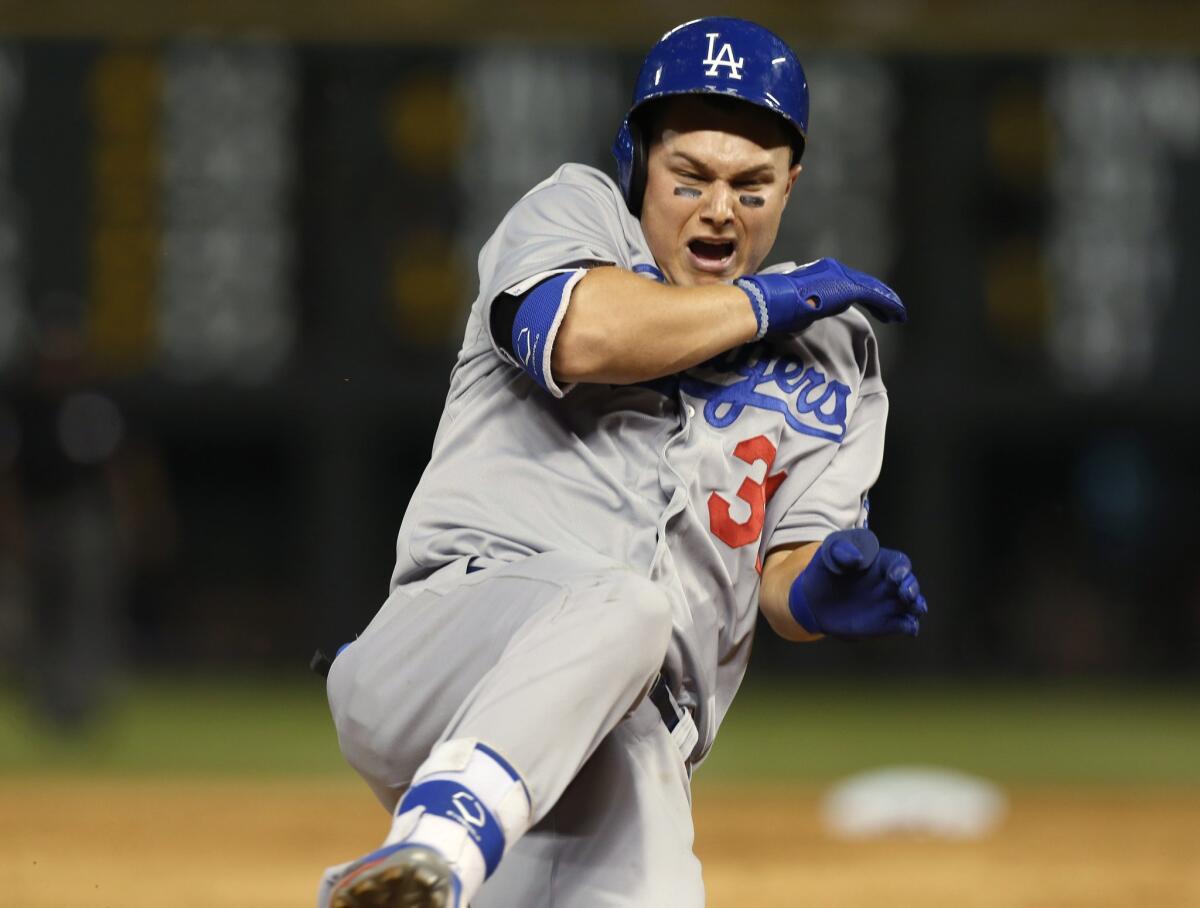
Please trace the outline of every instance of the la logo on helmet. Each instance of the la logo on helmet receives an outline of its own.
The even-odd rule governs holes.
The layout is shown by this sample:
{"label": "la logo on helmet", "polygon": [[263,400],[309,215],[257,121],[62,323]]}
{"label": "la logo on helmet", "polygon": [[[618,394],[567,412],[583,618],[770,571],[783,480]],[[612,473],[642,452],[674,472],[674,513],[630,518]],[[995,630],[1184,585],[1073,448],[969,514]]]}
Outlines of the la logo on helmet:
{"label": "la logo on helmet", "polygon": [[720,33],[705,33],[708,40],[708,55],[702,62],[709,67],[704,73],[709,76],[719,76],[718,67],[723,66],[729,67],[729,78],[738,80],[742,78],[740,71],[744,65],[744,57],[734,58],[731,44],[723,43],[719,51],[714,58],[715,42]]}

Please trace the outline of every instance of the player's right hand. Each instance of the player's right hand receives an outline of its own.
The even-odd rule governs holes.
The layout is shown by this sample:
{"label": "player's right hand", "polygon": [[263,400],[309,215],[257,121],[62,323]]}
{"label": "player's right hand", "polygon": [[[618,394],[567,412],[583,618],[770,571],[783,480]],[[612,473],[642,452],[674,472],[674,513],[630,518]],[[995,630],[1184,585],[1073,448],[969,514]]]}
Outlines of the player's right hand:
{"label": "player's right hand", "polygon": [[753,274],[734,281],[748,296],[759,324],[759,338],[768,333],[791,333],[802,331],[817,320],[844,312],[853,304],[859,304],[881,322],[903,322],[907,319],[906,309],[897,294],[884,283],[864,273],[854,270],[831,258],[823,258],[785,273]]}
{"label": "player's right hand", "polygon": [[788,606],[793,618],[809,632],[851,639],[899,634],[916,636],[920,620],[927,612],[927,605],[907,556],[898,551],[882,548],[874,534],[865,528],[834,532],[825,540],[790,588]]}

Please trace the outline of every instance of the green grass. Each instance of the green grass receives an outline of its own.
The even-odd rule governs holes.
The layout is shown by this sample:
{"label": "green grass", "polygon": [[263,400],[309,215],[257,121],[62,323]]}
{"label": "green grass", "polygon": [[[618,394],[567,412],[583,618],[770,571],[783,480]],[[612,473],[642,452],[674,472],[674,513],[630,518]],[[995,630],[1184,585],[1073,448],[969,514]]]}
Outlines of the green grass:
{"label": "green grass", "polygon": [[50,770],[137,773],[203,772],[208,773],[320,773],[345,769],[330,720],[321,681],[316,679],[285,683],[271,680],[148,680],[130,684],[96,724],[82,735],[62,735],[36,719],[13,691],[0,691],[0,772]]}
{"label": "green grass", "polygon": [[[1200,785],[1200,692],[1195,688],[934,683],[810,684],[751,686],[738,697],[700,780],[799,779],[819,783],[867,768],[898,764],[935,764],[977,773],[1002,781],[1040,783]],[[227,680],[218,682],[159,679],[132,683],[101,722],[83,736],[62,737],[35,720],[14,691],[0,689],[0,772],[227,773],[291,774],[349,772],[338,753],[320,682]]]}
{"label": "green grass", "polygon": [[755,773],[775,779],[796,774],[821,781],[872,767],[900,764],[933,764],[976,773],[1007,782],[1200,784],[1200,690],[1162,687],[967,684],[925,682],[916,684],[798,687],[785,691],[777,687],[749,691],[735,703],[703,772],[721,777],[741,777]]}

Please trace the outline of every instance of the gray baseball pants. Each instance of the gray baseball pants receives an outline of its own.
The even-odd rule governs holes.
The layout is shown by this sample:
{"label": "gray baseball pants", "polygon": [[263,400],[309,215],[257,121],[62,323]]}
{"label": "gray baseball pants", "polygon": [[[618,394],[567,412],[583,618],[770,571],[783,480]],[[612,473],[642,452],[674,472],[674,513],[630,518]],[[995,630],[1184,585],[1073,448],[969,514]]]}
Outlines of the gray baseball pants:
{"label": "gray baseball pants", "polygon": [[670,602],[658,587],[619,564],[591,553],[555,552],[468,574],[465,561],[442,570],[428,581],[396,589],[362,635],[335,659],[328,675],[328,696],[342,753],[391,811],[434,746],[447,739],[478,738],[506,757],[523,777],[531,795],[533,828],[513,846],[473,902],[472,908],[698,908],[705,903],[699,863],[694,854],[688,773],[679,750],[646,694],[664,659],[672,627]]}

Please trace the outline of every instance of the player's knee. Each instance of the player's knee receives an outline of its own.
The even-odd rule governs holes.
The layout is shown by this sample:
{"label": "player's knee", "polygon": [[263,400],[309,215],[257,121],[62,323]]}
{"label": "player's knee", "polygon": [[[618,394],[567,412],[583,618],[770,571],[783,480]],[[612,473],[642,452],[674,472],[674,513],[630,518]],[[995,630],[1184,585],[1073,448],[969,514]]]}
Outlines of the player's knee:
{"label": "player's knee", "polygon": [[428,742],[415,740],[395,727],[394,723],[362,715],[352,708],[335,717],[335,727],[339,748],[349,765],[365,779],[380,798],[384,799],[380,792],[393,791],[407,784],[428,750]]}
{"label": "player's knee", "polygon": [[610,593],[609,616],[619,639],[610,642],[617,646],[622,658],[630,663],[631,667],[642,673],[653,672],[661,666],[670,638],[672,627],[672,610],[669,598],[661,587],[644,578],[629,572],[621,572]]}
{"label": "player's knee", "polygon": [[404,735],[401,725],[368,677],[364,677],[365,667],[355,647],[350,647],[335,659],[327,680],[327,695],[340,750],[349,764],[366,779],[376,791],[391,788],[408,780],[423,755],[413,735]]}

